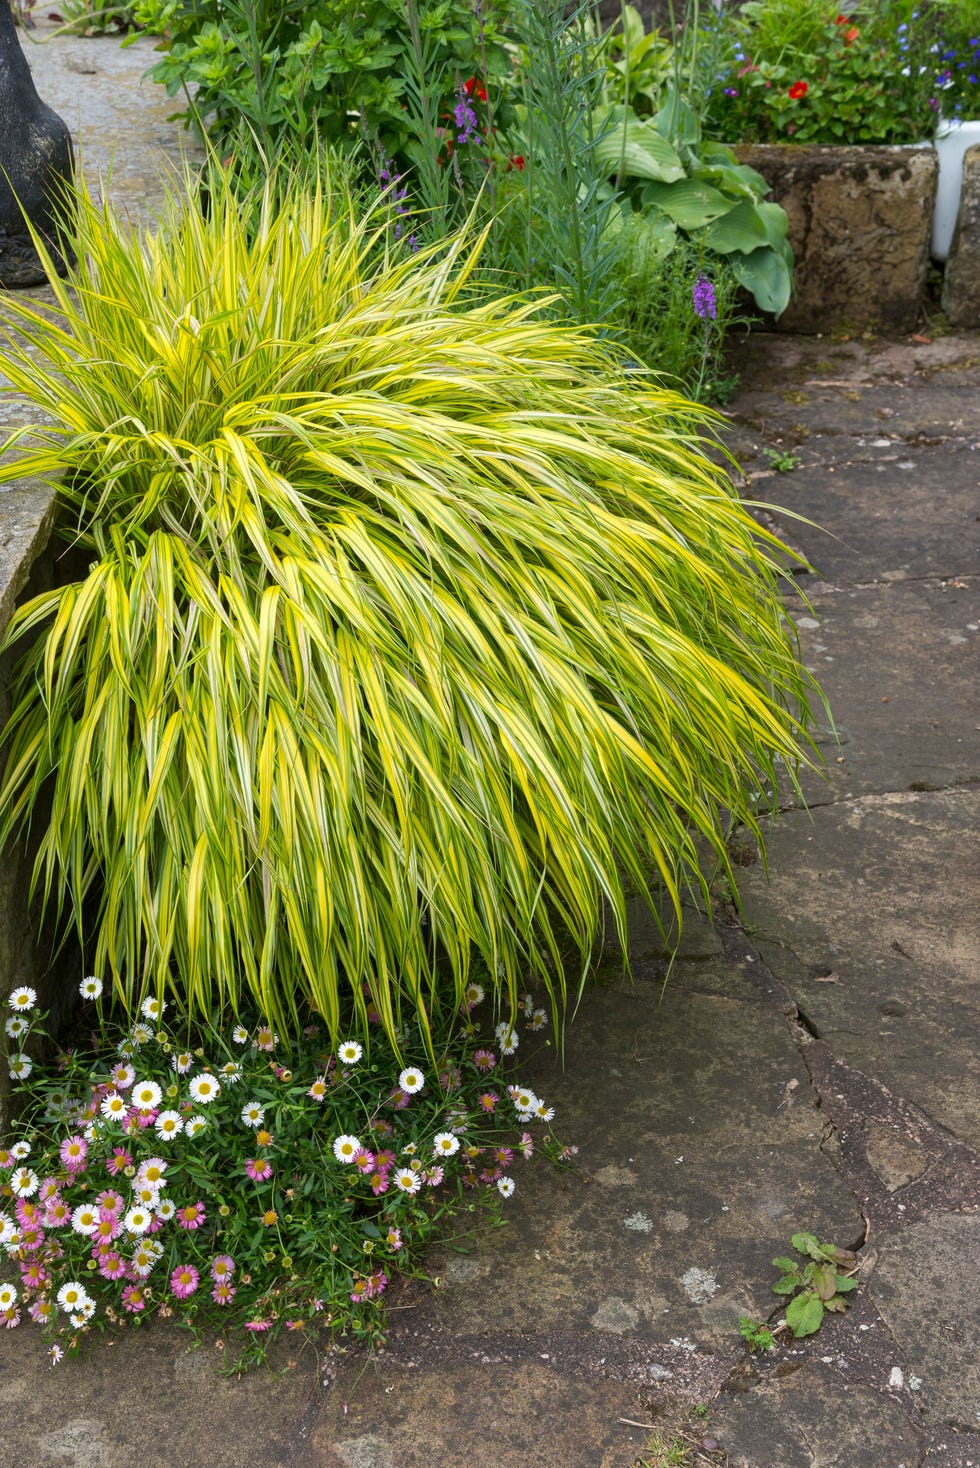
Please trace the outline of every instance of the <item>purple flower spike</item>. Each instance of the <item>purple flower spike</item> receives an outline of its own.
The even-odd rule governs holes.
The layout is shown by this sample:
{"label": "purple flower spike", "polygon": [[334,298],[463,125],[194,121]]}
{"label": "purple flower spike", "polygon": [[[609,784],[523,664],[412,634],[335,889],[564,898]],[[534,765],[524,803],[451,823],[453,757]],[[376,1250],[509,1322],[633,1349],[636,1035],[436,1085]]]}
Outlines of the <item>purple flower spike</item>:
{"label": "purple flower spike", "polygon": [[714,286],[703,274],[699,274],[692,291],[693,307],[697,316],[705,321],[717,319],[717,304]]}

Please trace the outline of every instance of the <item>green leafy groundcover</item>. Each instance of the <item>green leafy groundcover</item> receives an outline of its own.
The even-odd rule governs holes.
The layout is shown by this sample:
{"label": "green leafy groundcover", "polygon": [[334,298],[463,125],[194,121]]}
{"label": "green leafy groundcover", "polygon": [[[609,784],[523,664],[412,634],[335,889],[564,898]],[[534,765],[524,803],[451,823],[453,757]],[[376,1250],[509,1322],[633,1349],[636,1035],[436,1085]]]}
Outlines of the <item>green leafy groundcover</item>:
{"label": "green leafy groundcover", "polygon": [[[417,1032],[402,1035],[402,1056],[396,1056],[375,1021],[368,1045],[349,1038],[333,1049],[315,1016],[290,1043],[262,1022],[188,1038],[186,1026],[168,1025],[160,1000],[147,1000],[138,1021],[122,1030],[95,1014],[91,1036],[59,1054],[56,1068],[34,1069],[23,1046],[43,1032],[34,991],[24,986],[10,994],[7,1027],[12,1069],[28,1100],[13,1146],[0,1150],[0,1243],[9,1265],[0,1274],[0,1321],[9,1328],[29,1319],[42,1327],[55,1363],[93,1331],[168,1315],[191,1327],[223,1330],[230,1365],[254,1363],[281,1330],[383,1340],[386,1290],[394,1275],[420,1273],[423,1246],[461,1217],[500,1208],[516,1187],[512,1172],[537,1149],[565,1162],[578,1150],[554,1141],[552,1107],[503,1073],[521,1033],[505,1021],[493,1036],[469,1016],[485,997],[483,987],[473,982],[465,995],[465,1012],[433,1066]],[[525,1035],[545,1029],[548,1013],[524,996],[520,1026]],[[81,994],[100,1008],[101,980],[83,979]]]}

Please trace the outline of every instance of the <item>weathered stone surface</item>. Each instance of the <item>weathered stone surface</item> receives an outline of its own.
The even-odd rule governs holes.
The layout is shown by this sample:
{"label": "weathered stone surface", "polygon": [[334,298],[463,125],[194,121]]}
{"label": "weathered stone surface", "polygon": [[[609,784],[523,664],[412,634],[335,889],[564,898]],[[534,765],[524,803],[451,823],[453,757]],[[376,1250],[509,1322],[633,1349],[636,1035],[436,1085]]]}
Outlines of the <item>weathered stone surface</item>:
{"label": "weathered stone surface", "polygon": [[823,332],[843,323],[889,331],[914,331],[925,285],[933,204],[938,176],[938,162],[933,148],[833,147],[781,145],[743,145],[735,149],[740,161],[753,167],[769,182],[773,198],[786,210],[789,220],[789,239],[795,256],[793,300],[776,324],[779,330],[804,333]]}
{"label": "weathered stone surface", "polygon": [[56,264],[64,264],[58,249],[57,213],[65,205],[74,167],[71,140],[66,124],[39,96],[17,37],[8,0],[0,0],[0,286],[9,288],[33,285],[45,280],[45,272],[25,221],[25,216],[42,237]]}
{"label": "weathered stone surface", "polygon": [[918,1402],[926,1416],[976,1430],[980,1417],[980,1273],[976,1267],[980,1251],[980,1213],[962,1214],[940,1213],[878,1243],[878,1261],[869,1284],[876,1303],[908,1363],[909,1372],[919,1379]]}
{"label": "weathered stone surface", "polygon": [[342,1404],[336,1391],[313,1429],[308,1445],[289,1460],[293,1468],[462,1468],[499,1465],[545,1468],[589,1462],[590,1468],[623,1468],[637,1459],[649,1435],[635,1424],[644,1422],[644,1396],[637,1387],[602,1379],[601,1373],[590,1380],[564,1377],[542,1361],[481,1360],[479,1355],[450,1364],[433,1365],[422,1355],[412,1369],[391,1368],[383,1358],[364,1373],[350,1402]]}
{"label": "weathered stone surface", "polygon": [[712,1412],[712,1434],[727,1452],[729,1468],[834,1468],[919,1468],[924,1441],[896,1401],[851,1382],[831,1366],[813,1360],[789,1376],[771,1379],[731,1399],[721,1398]]}
{"label": "weathered stone surface", "polygon": [[810,1227],[851,1243],[864,1233],[856,1202],[820,1148],[822,1126],[807,1085],[805,1070],[780,1014],[743,979],[737,998],[729,967],[710,961],[678,964],[665,989],[655,978],[586,993],[568,1035],[564,1072],[543,1058],[526,1066],[527,1082],[557,1108],[557,1135],[579,1145],[581,1171],[557,1179],[542,1169],[520,1175],[519,1190],[506,1209],[509,1227],[487,1235],[474,1258],[437,1255],[433,1268],[447,1279],[434,1304],[440,1319],[457,1331],[593,1331],[667,1347],[680,1341],[707,1352],[729,1349],[742,1315],[763,1316],[771,1309],[771,1260],[797,1228]]}
{"label": "weathered stone surface", "polygon": [[960,328],[980,328],[980,144],[967,150],[963,160],[962,186],[956,227],[944,277],[944,303],[951,325]]}
{"label": "weathered stone surface", "polygon": [[873,1124],[866,1127],[865,1142],[867,1160],[885,1187],[890,1192],[895,1192],[922,1176],[928,1165],[928,1155],[921,1149],[912,1144],[895,1130]]}
{"label": "weathered stone surface", "polygon": [[980,1145],[980,1022],[976,1002],[976,960],[980,947],[980,787],[972,786],[932,793],[899,792],[860,798],[782,819],[769,842],[770,882],[754,867],[744,873],[742,896],[755,939],[774,973],[789,987],[814,1029],[846,1062],[874,1076],[972,1146]]}

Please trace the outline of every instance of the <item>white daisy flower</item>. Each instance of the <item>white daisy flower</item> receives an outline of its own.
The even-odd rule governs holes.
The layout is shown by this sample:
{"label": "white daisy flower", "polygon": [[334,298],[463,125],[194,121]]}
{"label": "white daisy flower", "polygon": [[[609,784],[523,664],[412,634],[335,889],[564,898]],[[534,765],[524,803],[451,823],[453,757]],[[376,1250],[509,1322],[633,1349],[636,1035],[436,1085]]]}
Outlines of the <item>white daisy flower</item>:
{"label": "white daisy flower", "polygon": [[103,983],[100,978],[93,976],[83,978],[79,986],[79,992],[83,998],[96,999],[100,997],[103,991]]}
{"label": "white daisy flower", "polygon": [[154,1033],[152,1028],[146,1024],[136,1023],[130,1033],[130,1040],[137,1049],[151,1040]]}
{"label": "white daisy flower", "polygon": [[253,1101],[246,1104],[241,1111],[241,1120],[245,1125],[256,1129],[262,1125],[265,1115],[264,1108],[256,1102]]}
{"label": "white daisy flower", "polygon": [[342,1064],[347,1065],[352,1065],[357,1063],[361,1058],[363,1053],[362,1046],[355,1040],[350,1040],[340,1045],[337,1054]]}
{"label": "white daisy flower", "polygon": [[174,1215],[176,1211],[176,1206],[172,1199],[166,1198],[159,1201],[156,1208],[157,1215],[165,1221],[169,1221]]}
{"label": "white daisy flower", "polygon": [[328,1089],[327,1083],[322,1077],[318,1077],[311,1085],[307,1092],[308,1095],[317,1102],[321,1102],[325,1099]]}
{"label": "white daisy flower", "polygon": [[514,1054],[519,1044],[519,1037],[517,1031],[511,1027],[499,1040],[501,1053],[506,1056]]}
{"label": "white daisy flower", "polygon": [[58,1304],[67,1311],[77,1310],[89,1303],[89,1297],[83,1285],[76,1281],[67,1281],[59,1290],[57,1296]]}
{"label": "white daisy flower", "polygon": [[400,1072],[398,1083],[399,1089],[408,1094],[415,1094],[423,1089],[425,1082],[422,1072],[414,1067],[407,1067]]}
{"label": "white daisy flower", "polygon": [[28,1055],[23,1053],[10,1056],[8,1062],[8,1069],[10,1078],[16,1080],[26,1080],[33,1068],[33,1063]]}
{"label": "white daisy flower", "polygon": [[404,1168],[396,1171],[393,1176],[394,1185],[400,1190],[410,1194],[418,1193],[421,1186],[421,1178],[420,1173],[409,1168]]}
{"label": "white daisy flower", "polygon": [[146,1019],[155,1022],[159,1020],[167,1007],[166,1001],[153,997],[149,997],[143,1001],[141,1008],[141,1012]]}
{"label": "white daisy flower", "polygon": [[114,1085],[121,1090],[128,1089],[135,1080],[135,1070],[131,1065],[123,1061],[114,1066],[111,1072],[111,1078]]}
{"label": "white daisy flower", "polygon": [[137,1181],[141,1183],[147,1183],[158,1189],[165,1186],[165,1175],[169,1164],[163,1158],[151,1157],[141,1163],[136,1174]]}
{"label": "white daisy flower", "polygon": [[535,1009],[529,1021],[528,1028],[533,1032],[537,1032],[541,1030],[546,1026],[548,1018],[546,1011],[542,1008]]}
{"label": "white daisy flower", "polygon": [[131,1097],[132,1104],[142,1111],[148,1111],[156,1109],[160,1104],[162,1097],[161,1087],[154,1081],[141,1081],[134,1084]]}
{"label": "white daisy flower", "polygon": [[471,982],[466,987],[464,991],[464,1003],[470,1010],[482,1003],[485,997],[485,990],[479,983]]}
{"label": "white daisy flower", "polygon": [[202,1072],[193,1078],[189,1084],[190,1095],[197,1104],[207,1104],[213,1101],[220,1093],[220,1086],[216,1078],[208,1072]]}
{"label": "white daisy flower", "polygon": [[189,1071],[193,1063],[193,1056],[185,1052],[175,1053],[171,1058],[171,1067],[179,1074],[184,1074]]}
{"label": "white daisy flower", "polygon": [[237,1084],[240,1080],[242,1074],[241,1069],[234,1061],[228,1061],[219,1069],[223,1084],[228,1086]]}
{"label": "white daisy flower", "polygon": [[352,1163],[362,1149],[361,1143],[356,1137],[349,1135],[339,1135],[333,1143],[333,1150],[335,1158],[342,1163]]}
{"label": "white daisy flower", "polygon": [[11,1009],[17,1012],[23,1012],[28,1011],[34,1007],[37,1001],[37,992],[29,986],[22,986],[13,990],[8,996],[8,1003]]}
{"label": "white daisy flower", "polygon": [[241,1045],[247,1043],[249,1038],[247,1029],[241,1025],[237,1025],[232,1032],[232,1038],[235,1043]]}
{"label": "white daisy flower", "polygon": [[184,1120],[176,1110],[166,1110],[159,1113],[154,1123],[154,1129],[162,1137],[167,1137],[171,1138],[176,1136],[184,1129]]}
{"label": "white daisy flower", "polygon": [[433,1148],[434,1155],[442,1157],[449,1157],[455,1155],[460,1146],[459,1139],[451,1132],[442,1132],[434,1137]]}
{"label": "white daisy flower", "polygon": [[188,1138],[192,1139],[201,1134],[209,1125],[207,1117],[202,1115],[197,1114],[190,1117],[185,1124],[185,1134]]}
{"label": "white daisy flower", "polygon": [[517,1087],[511,1092],[513,1103],[521,1119],[527,1119],[538,1103],[538,1099],[531,1089]]}
{"label": "white daisy flower", "polygon": [[27,1168],[19,1168],[10,1176],[10,1185],[15,1195],[19,1197],[30,1197],[37,1191],[40,1184],[40,1180],[37,1173]]}
{"label": "white daisy flower", "polygon": [[21,1140],[14,1144],[10,1149],[11,1155],[16,1159],[22,1161],[26,1159],[31,1153],[31,1145],[26,1141]]}
{"label": "white daisy flower", "polygon": [[515,1189],[515,1185],[512,1179],[506,1176],[502,1176],[497,1180],[496,1184],[498,1191],[502,1197],[507,1198],[513,1195]]}
{"label": "white daisy flower", "polygon": [[144,1206],[139,1204],[130,1208],[124,1216],[123,1224],[127,1231],[135,1235],[143,1234],[150,1227],[153,1220],[153,1213]]}
{"label": "white daisy flower", "polygon": [[73,1231],[84,1236],[90,1236],[94,1235],[100,1222],[98,1209],[90,1204],[82,1204],[75,1208],[71,1216],[71,1226]]}
{"label": "white daisy flower", "polygon": [[13,1014],[6,1021],[5,1028],[7,1036],[15,1039],[29,1030],[29,1023],[20,1014]]}
{"label": "white daisy flower", "polygon": [[129,1108],[126,1099],[115,1092],[113,1092],[104,1097],[100,1105],[101,1116],[110,1121],[120,1121],[126,1118]]}
{"label": "white daisy flower", "polygon": [[160,1201],[158,1188],[150,1183],[137,1183],[133,1187],[132,1195],[134,1204],[152,1211],[156,1211]]}
{"label": "white daisy flower", "polygon": [[539,1099],[533,1110],[533,1115],[538,1119],[549,1123],[554,1117],[555,1113],[554,1107],[548,1107],[544,1101]]}
{"label": "white daisy flower", "polygon": [[5,1246],[18,1236],[18,1227],[12,1218],[8,1215],[4,1213],[0,1213],[0,1246]]}
{"label": "white daisy flower", "polygon": [[16,1288],[13,1284],[5,1283],[0,1286],[0,1311],[6,1311],[14,1308],[18,1297],[18,1293]]}

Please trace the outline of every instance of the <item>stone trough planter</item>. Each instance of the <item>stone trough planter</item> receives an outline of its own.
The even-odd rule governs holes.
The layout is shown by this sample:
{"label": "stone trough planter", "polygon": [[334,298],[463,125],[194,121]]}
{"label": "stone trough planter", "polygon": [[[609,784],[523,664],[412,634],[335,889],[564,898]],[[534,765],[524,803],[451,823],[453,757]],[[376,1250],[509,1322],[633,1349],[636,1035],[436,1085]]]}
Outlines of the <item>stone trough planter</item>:
{"label": "stone trough planter", "polygon": [[786,210],[795,262],[793,298],[775,326],[782,331],[812,334],[844,326],[899,333],[916,330],[930,258],[930,240],[938,174],[937,152],[930,144],[907,148],[858,146],[739,145],[735,150],[740,160],[758,171],[770,184],[772,198]]}

